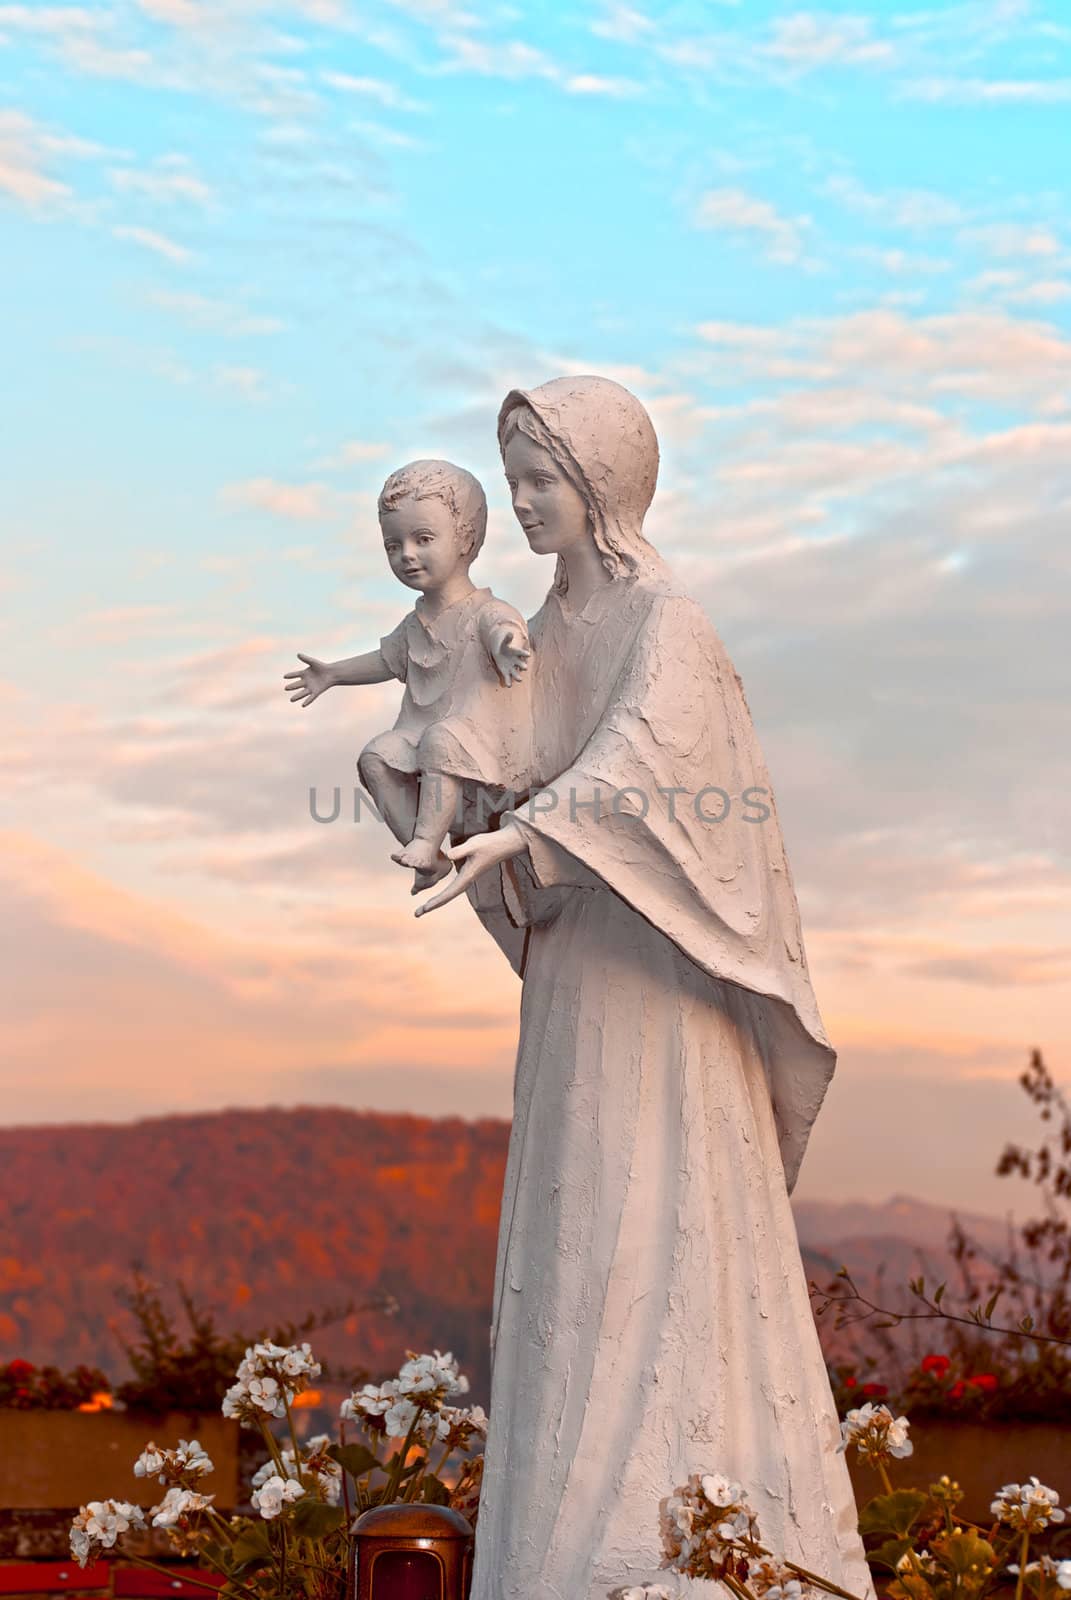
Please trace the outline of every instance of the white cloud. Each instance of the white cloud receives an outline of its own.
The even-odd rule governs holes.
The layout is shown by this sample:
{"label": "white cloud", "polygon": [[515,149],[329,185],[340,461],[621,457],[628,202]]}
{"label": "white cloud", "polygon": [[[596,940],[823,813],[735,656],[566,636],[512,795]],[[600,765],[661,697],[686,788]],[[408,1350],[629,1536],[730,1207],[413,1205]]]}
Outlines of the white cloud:
{"label": "white cloud", "polygon": [[608,77],[591,74],[577,74],[563,79],[562,86],[567,93],[583,95],[604,96],[614,98],[629,98],[642,92],[642,86],[632,80]]}
{"label": "white cloud", "polygon": [[192,260],[192,253],[189,249],[157,231],[134,225],[117,225],[111,230],[116,237],[135,243],[177,264],[184,264]]}
{"label": "white cloud", "polygon": [[319,521],[329,514],[329,498],[325,487],[318,483],[290,484],[263,477],[225,486],[221,493],[222,500],[228,505],[266,511],[282,519],[298,521]]}
{"label": "white cloud", "polygon": [[764,253],[771,261],[786,264],[798,261],[803,253],[803,231],[808,225],[808,218],[791,218],[778,211],[770,202],[738,188],[721,188],[709,191],[702,196],[695,211],[695,223],[701,228],[727,232],[738,237],[756,240],[763,246]]}
{"label": "white cloud", "polygon": [[262,336],[280,331],[284,325],[278,318],[250,313],[227,302],[196,294],[157,289],[149,292],[146,298],[161,309],[178,316],[190,326],[219,332],[229,337]]}
{"label": "white cloud", "polygon": [[1033,224],[996,223],[973,228],[964,233],[966,241],[999,258],[1028,257],[1052,258],[1062,254],[1063,248],[1061,241],[1050,229]]}
{"label": "white cloud", "polygon": [[774,20],[765,50],[767,54],[801,72],[832,66],[891,66],[895,58],[894,48],[889,42],[873,37],[871,20],[865,16],[837,15],[826,13],[798,12],[789,16]]}
{"label": "white cloud", "polygon": [[113,170],[110,175],[113,186],[121,192],[141,195],[167,203],[184,202],[207,207],[215,197],[209,185],[193,172],[173,163],[159,166],[152,170],[140,170],[129,167]]}
{"label": "white cloud", "polygon": [[1048,105],[1062,104],[1071,101],[1071,79],[1007,80],[973,78],[931,78],[908,83],[904,91],[908,97],[938,103],[980,106],[1020,105],[1025,104]]}
{"label": "white cloud", "polygon": [[592,24],[591,31],[597,36],[625,43],[635,43],[649,38],[657,29],[650,17],[630,6],[621,4],[611,4],[606,7],[604,15]]}
{"label": "white cloud", "polygon": [[363,76],[356,76],[342,71],[328,70],[321,74],[323,83],[341,92],[373,100],[387,109],[416,113],[426,111],[426,105],[406,95],[394,85],[381,79]]}

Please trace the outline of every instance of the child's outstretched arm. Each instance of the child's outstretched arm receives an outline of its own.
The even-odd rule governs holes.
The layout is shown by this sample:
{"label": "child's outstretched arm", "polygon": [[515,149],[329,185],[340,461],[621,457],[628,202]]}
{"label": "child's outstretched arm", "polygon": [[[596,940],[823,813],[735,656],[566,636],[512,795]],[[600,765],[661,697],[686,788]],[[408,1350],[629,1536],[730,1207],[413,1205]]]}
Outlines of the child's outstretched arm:
{"label": "child's outstretched arm", "polygon": [[503,683],[508,686],[521,679],[529,663],[531,652],[526,625],[518,613],[503,603],[486,607],[480,617],[480,634],[485,647]]}
{"label": "child's outstretched arm", "polygon": [[284,675],[284,689],[292,701],[299,701],[304,706],[309,705],[327,689],[333,686],[374,684],[390,680],[396,675],[387,665],[381,650],[376,650],[335,662],[325,662],[298,652],[298,659],[306,663],[304,670],[295,670]]}

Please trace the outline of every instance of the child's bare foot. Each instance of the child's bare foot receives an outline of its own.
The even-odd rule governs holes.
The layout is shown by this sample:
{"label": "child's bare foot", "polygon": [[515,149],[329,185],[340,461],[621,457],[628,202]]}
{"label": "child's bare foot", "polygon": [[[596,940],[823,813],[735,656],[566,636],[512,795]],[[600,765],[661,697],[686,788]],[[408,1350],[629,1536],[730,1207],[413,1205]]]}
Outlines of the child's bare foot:
{"label": "child's bare foot", "polygon": [[420,894],[433,887],[450,873],[451,862],[446,857],[441,856],[434,867],[428,870],[418,870],[414,872],[414,881],[410,893],[414,896]]}
{"label": "child's bare foot", "polygon": [[429,840],[414,838],[410,843],[391,856],[392,861],[404,867],[408,867],[422,873],[432,872],[442,858],[438,844]]}

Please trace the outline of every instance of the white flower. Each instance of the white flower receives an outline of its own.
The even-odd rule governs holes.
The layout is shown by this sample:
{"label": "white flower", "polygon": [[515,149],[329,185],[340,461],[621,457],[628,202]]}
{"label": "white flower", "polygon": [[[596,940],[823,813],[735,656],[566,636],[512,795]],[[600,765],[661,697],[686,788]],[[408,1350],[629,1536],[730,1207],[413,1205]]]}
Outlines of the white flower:
{"label": "white flower", "polygon": [[[164,1465],[164,1455],[151,1440],[146,1448],[138,1458],[133,1467],[134,1475],[138,1477],[150,1477],[162,1472]],[[166,1481],[161,1477],[160,1482]]]}
{"label": "white flower", "polygon": [[260,1488],[251,1494],[251,1503],[264,1520],[272,1519],[281,1514],[284,1504],[293,1502],[304,1496],[305,1490],[301,1483],[292,1478],[285,1480],[276,1473],[267,1479]]}
{"label": "white flower", "polygon": [[433,1397],[441,1401],[450,1395],[467,1393],[469,1388],[468,1380],[459,1374],[458,1364],[451,1352],[443,1354],[436,1350],[432,1355],[411,1356],[400,1370],[397,1382],[398,1394],[408,1396]]}
{"label": "white flower", "polygon": [[614,1590],[609,1600],[673,1600],[670,1591],[662,1585],[644,1585]]}
{"label": "white flower", "polygon": [[309,1344],[289,1347],[263,1342],[247,1348],[236,1374],[236,1381],[227,1392],[222,1403],[223,1415],[254,1425],[260,1412],[279,1418],[285,1417],[288,1403],[321,1373],[321,1365],[313,1358]]}
{"label": "white flower", "polygon": [[1063,1522],[1066,1513],[1059,1507],[1058,1492],[1041,1484],[1033,1474],[1028,1484],[1007,1484],[998,1490],[990,1508],[991,1514],[1007,1526],[1020,1531],[1039,1531],[1049,1524]]}
{"label": "white flower", "polygon": [[139,1477],[157,1476],[160,1484],[175,1483],[186,1477],[199,1477],[211,1473],[214,1469],[212,1461],[197,1440],[190,1441],[180,1440],[176,1449],[161,1448],[151,1441],[135,1463],[134,1474]]}
{"label": "white flower", "polygon": [[1071,1559],[1064,1559],[1056,1563],[1055,1579],[1059,1588],[1066,1591],[1071,1591]]}
{"label": "white flower", "polygon": [[[287,1478],[299,1480],[303,1473],[308,1477],[315,1477],[322,1497],[327,1504],[336,1505],[340,1503],[342,1490],[342,1467],[325,1453],[330,1443],[329,1435],[323,1434],[309,1438],[301,1449],[300,1460],[296,1460],[292,1448],[282,1450],[281,1455]],[[259,1488],[279,1473],[275,1461],[269,1458],[254,1474],[251,1483],[253,1489]]]}
{"label": "white flower", "polygon": [[191,1513],[208,1509],[215,1496],[202,1494],[177,1486],[168,1489],[163,1501],[151,1510],[152,1526],[167,1528],[174,1526]]}
{"label": "white flower", "polygon": [[382,1417],[398,1399],[399,1392],[397,1380],[389,1380],[381,1385],[368,1384],[345,1400],[340,1407],[340,1415],[345,1419],[359,1420],[363,1417]]}
{"label": "white flower", "polygon": [[72,1524],[70,1535],[71,1549],[80,1566],[85,1567],[97,1549],[114,1547],[119,1536],[132,1528],[145,1528],[144,1515],[141,1509],[132,1503],[110,1500],[92,1501],[80,1509]]}
{"label": "white flower", "polygon": [[882,1404],[868,1403],[862,1407],[849,1411],[841,1425],[842,1440],[839,1449],[844,1450],[850,1444],[855,1444],[862,1458],[873,1462],[888,1457],[905,1458],[913,1454],[913,1445],[908,1436],[909,1422],[905,1416],[895,1418],[889,1408]]}
{"label": "white flower", "polygon": [[701,1482],[703,1493],[712,1506],[722,1508],[735,1504],[745,1497],[741,1485],[733,1483],[721,1474],[703,1475]]}
{"label": "white flower", "polygon": [[742,1508],[733,1512],[732,1516],[719,1522],[717,1526],[717,1533],[721,1539],[730,1542],[747,1534],[750,1524],[750,1519],[747,1511]]}
{"label": "white flower", "polygon": [[385,1414],[384,1420],[387,1436],[392,1437],[405,1438],[418,1414],[418,1407],[411,1399],[401,1398],[395,1401]]}

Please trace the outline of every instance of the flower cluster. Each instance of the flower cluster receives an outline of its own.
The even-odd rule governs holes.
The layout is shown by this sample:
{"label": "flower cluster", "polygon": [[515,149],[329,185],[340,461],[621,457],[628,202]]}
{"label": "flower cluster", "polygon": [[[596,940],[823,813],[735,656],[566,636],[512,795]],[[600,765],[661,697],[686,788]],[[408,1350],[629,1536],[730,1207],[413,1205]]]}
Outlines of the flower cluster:
{"label": "flower cluster", "polygon": [[990,1509],[997,1521],[1017,1531],[1033,1533],[1040,1532],[1050,1523],[1061,1523],[1065,1518],[1065,1513],[1059,1506],[1059,1495],[1056,1491],[1041,1484],[1037,1476],[1032,1476],[1029,1483],[1004,1485],[996,1494]]}
{"label": "flower cluster", "polygon": [[457,1447],[467,1445],[474,1436],[486,1436],[487,1418],[481,1407],[459,1408],[444,1404],[448,1397],[467,1393],[469,1385],[452,1354],[436,1351],[430,1355],[409,1354],[397,1377],[376,1385],[368,1384],[341,1403],[340,1414],[343,1419],[358,1421],[371,1432],[401,1439],[411,1435],[427,1444],[450,1441]]}
{"label": "flower cluster", "polygon": [[0,1363],[0,1409],[35,1410],[73,1410],[92,1407],[103,1396],[110,1400],[110,1381],[97,1369],[81,1365],[66,1373],[51,1365],[39,1366],[22,1359],[15,1359],[5,1364]]}
{"label": "flower cluster", "polygon": [[694,1577],[717,1578],[723,1574],[727,1560],[735,1553],[758,1552],[756,1518],[742,1486],[719,1474],[693,1474],[683,1488],[679,1488],[662,1505],[662,1530],[668,1566]]}
{"label": "flower cluster", "polygon": [[202,1494],[180,1486],[174,1485],[168,1489],[162,1502],[150,1510],[152,1526],[164,1528],[187,1527],[190,1514],[209,1509],[215,1496]]}
{"label": "flower cluster", "polygon": [[292,1503],[305,1495],[306,1490],[299,1480],[289,1477],[285,1479],[276,1473],[262,1481],[261,1486],[251,1494],[251,1503],[263,1519],[270,1520],[280,1515],[284,1505]]}
{"label": "flower cluster", "polygon": [[72,1554],[83,1569],[103,1549],[113,1547],[120,1536],[132,1528],[143,1529],[145,1525],[144,1515],[140,1507],[127,1502],[109,1499],[102,1501],[92,1501],[80,1509],[72,1524],[70,1538]]}
{"label": "flower cluster", "polygon": [[[326,1453],[331,1442],[327,1434],[312,1436],[300,1448],[300,1455],[296,1457],[293,1448],[283,1449],[280,1453],[286,1478],[300,1482],[303,1475],[315,1478],[321,1499],[327,1504],[334,1506],[339,1504],[342,1496],[342,1467]],[[279,1474],[277,1463],[269,1459],[252,1477],[252,1488],[258,1490]]]}
{"label": "flower cluster", "polygon": [[[1026,1576],[1037,1576],[1044,1582],[1054,1583],[1059,1590],[1066,1592],[1071,1590],[1071,1559],[1056,1560],[1046,1554],[1037,1561],[1028,1563],[1024,1570]],[[1017,1577],[1021,1569],[1018,1564],[1009,1564],[1005,1571]]]}
{"label": "flower cluster", "polygon": [[225,1417],[237,1419],[247,1425],[256,1425],[260,1417],[285,1418],[288,1404],[320,1375],[321,1365],[313,1359],[309,1343],[287,1347],[265,1342],[247,1348],[237,1372],[237,1380],[223,1397],[222,1410]]}
{"label": "flower cluster", "polygon": [[674,1600],[670,1592],[665,1586],[658,1584],[645,1584],[640,1586],[632,1586],[616,1589],[609,1595],[609,1600]]}
{"label": "flower cluster", "polygon": [[157,1477],[160,1484],[181,1484],[184,1479],[203,1477],[214,1470],[212,1461],[197,1440],[180,1440],[177,1448],[161,1448],[151,1440],[133,1466],[134,1475],[138,1477]]}
{"label": "flower cluster", "polygon": [[860,1408],[849,1411],[841,1425],[842,1440],[837,1450],[844,1451],[851,1444],[855,1445],[861,1460],[876,1464],[890,1458],[906,1458],[913,1453],[913,1445],[908,1436],[909,1421],[904,1415],[896,1418],[886,1405],[869,1403]]}

